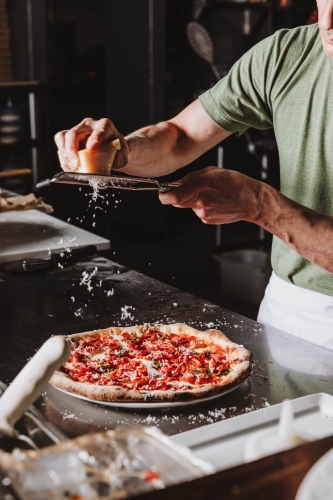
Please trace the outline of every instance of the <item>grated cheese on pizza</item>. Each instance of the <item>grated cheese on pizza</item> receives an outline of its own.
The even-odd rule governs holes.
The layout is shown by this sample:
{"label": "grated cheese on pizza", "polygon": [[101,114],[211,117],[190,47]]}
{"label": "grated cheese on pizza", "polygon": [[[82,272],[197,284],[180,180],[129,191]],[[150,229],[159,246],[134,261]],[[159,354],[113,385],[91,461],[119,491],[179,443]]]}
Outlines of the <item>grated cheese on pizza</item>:
{"label": "grated cheese on pizza", "polygon": [[157,390],[171,390],[175,391],[187,387],[200,386],[207,383],[213,384],[220,382],[220,377],[231,371],[229,359],[229,348],[223,348],[190,335],[168,335],[155,328],[148,328],[144,333],[138,333],[125,331],[118,335],[106,330],[99,336],[80,340],[78,344],[73,346],[73,350],[67,363],[61,369],[77,382],[92,382],[99,385],[119,385],[128,389]]}
{"label": "grated cheese on pizza", "polygon": [[62,390],[82,397],[99,401],[124,401],[150,400],[159,401],[170,400],[174,401],[218,394],[227,392],[241,383],[250,375],[252,368],[252,355],[250,351],[228,339],[221,331],[212,329],[202,332],[182,323],[167,325],[151,324],[127,327],[111,327],[103,330],[74,334],[67,337],[71,347],[71,354],[68,360],[53,374],[50,383]]}

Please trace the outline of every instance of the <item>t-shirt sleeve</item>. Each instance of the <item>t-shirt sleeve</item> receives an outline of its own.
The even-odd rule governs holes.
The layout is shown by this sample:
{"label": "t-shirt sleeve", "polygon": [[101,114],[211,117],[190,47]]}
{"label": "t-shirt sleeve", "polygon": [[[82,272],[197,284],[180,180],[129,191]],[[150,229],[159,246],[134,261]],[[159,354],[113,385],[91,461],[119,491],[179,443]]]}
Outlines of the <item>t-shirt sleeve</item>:
{"label": "t-shirt sleeve", "polygon": [[273,127],[272,113],[270,108],[268,82],[272,81],[272,63],[270,59],[274,43],[274,35],[257,44],[245,54],[233,66],[227,76],[222,79],[212,88],[199,97],[200,102],[204,109],[216,124],[225,130],[240,135],[251,127],[263,130]]}

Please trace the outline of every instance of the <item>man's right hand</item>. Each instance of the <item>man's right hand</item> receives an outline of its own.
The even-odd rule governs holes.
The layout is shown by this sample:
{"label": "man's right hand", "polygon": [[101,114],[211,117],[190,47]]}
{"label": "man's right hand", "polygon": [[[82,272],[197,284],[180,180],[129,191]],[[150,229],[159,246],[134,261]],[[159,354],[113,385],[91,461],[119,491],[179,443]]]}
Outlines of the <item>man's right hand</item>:
{"label": "man's right hand", "polygon": [[112,122],[107,118],[96,120],[90,118],[86,118],[77,125],[69,130],[60,131],[55,136],[55,141],[58,148],[58,154],[61,166],[64,171],[76,171],[79,166],[78,150],[86,148],[89,149],[97,149],[102,144],[118,138],[121,144],[121,148],[117,153],[112,168],[117,169],[124,167],[127,163],[128,159],[128,146],[126,141],[123,136],[119,133]]}

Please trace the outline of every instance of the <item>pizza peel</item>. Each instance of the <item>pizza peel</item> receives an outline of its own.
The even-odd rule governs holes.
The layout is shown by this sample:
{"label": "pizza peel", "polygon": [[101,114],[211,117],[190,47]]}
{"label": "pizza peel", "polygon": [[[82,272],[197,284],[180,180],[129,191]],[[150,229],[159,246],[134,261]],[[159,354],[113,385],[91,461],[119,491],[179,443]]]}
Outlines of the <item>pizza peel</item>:
{"label": "pizza peel", "polygon": [[115,189],[145,191],[149,191],[153,190],[161,192],[167,192],[181,185],[177,182],[160,182],[154,179],[144,178],[122,174],[122,175],[114,173],[113,175],[97,174],[99,175],[74,172],[59,172],[50,179],[43,180],[36,185],[37,190],[38,189],[49,186],[52,184],[70,184],[80,186],[90,186],[96,189],[106,189],[110,188]]}
{"label": "pizza peel", "polygon": [[24,435],[20,435],[15,426],[16,422],[20,419],[45,388],[54,371],[64,362],[67,360],[70,354],[70,347],[66,339],[61,336],[54,336],[47,340],[37,352],[29,361],[19,373],[0,398],[0,438],[15,438],[28,443],[32,448],[36,449],[36,446],[30,438]]}

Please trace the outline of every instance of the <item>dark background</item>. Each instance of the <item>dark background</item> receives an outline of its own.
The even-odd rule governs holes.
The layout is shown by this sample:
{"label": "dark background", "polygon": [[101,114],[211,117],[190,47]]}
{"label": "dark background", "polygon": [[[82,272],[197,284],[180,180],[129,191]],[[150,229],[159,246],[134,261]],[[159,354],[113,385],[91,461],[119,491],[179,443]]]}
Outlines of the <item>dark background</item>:
{"label": "dark background", "polygon": [[[1,186],[23,193],[33,191],[35,180],[51,176],[60,170],[52,137],[58,131],[70,128],[86,117],[110,117],[122,133],[126,134],[142,126],[173,117],[216,81],[210,66],[192,51],[186,36],[186,24],[194,19],[207,28],[214,42],[215,62],[224,76],[236,60],[253,45],[277,30],[306,24],[315,8],[315,0],[295,0],[282,9],[277,2],[261,4],[238,3],[214,0],[57,0],[11,0],[7,6],[10,26],[14,79],[26,85],[14,85],[11,81],[0,86],[0,106],[7,107],[9,97],[21,117],[21,133],[18,143],[10,146],[0,144],[0,170],[30,167],[32,147],[38,158],[35,176],[11,177],[1,180]],[[257,306],[238,301],[221,294],[216,269],[211,258],[214,253],[236,248],[270,248],[271,238],[267,235],[264,243],[258,241],[258,228],[243,221],[222,228],[222,245],[216,246],[216,227],[204,225],[191,211],[162,206],[156,194],[115,191],[87,207],[91,199],[89,189],[56,185],[41,192],[47,201],[53,205],[57,217],[111,239],[112,249],[108,256],[121,263],[204,298],[252,317],[257,314]],[[260,157],[248,154],[246,138],[232,136],[224,143],[224,166],[260,179]],[[169,180],[180,178],[191,170],[217,164],[217,152],[214,148],[191,165],[174,174]],[[37,137],[32,141],[29,135],[29,91],[36,96]],[[269,181],[278,189],[279,179],[277,151],[269,153]],[[273,131],[260,132],[250,130],[251,140],[274,139]],[[251,34],[244,34],[244,12],[250,10]]]}

